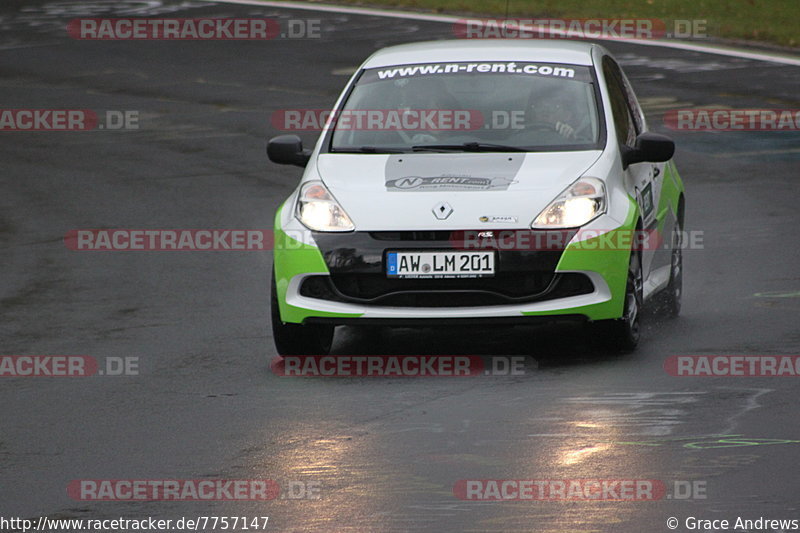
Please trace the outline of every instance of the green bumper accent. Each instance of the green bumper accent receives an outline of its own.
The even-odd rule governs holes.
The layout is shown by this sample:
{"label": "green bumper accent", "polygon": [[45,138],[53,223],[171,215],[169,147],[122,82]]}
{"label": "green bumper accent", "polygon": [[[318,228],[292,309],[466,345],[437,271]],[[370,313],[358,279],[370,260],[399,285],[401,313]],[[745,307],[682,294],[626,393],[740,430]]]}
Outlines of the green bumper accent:
{"label": "green bumper accent", "polygon": [[279,209],[275,217],[274,230],[274,244],[273,261],[275,274],[277,295],[282,322],[301,323],[307,317],[358,317],[362,314],[335,313],[311,310],[286,304],[286,294],[290,280],[296,275],[312,272],[328,273],[329,271],[320,251],[317,247],[302,243],[294,239],[283,231],[280,223],[283,204]]}
{"label": "green bumper accent", "polygon": [[[602,275],[609,287],[612,297],[606,302],[571,308],[561,308],[548,311],[522,312],[526,316],[584,315],[591,320],[615,319],[622,316],[628,266],[630,258],[630,249],[619,246],[607,246],[608,242],[625,242],[634,233],[639,213],[635,200],[629,197],[629,211],[622,226],[604,235],[577,243],[570,244],[564,252],[555,271],[592,271]],[[281,318],[284,322],[301,323],[307,317],[336,317],[359,318],[361,313],[337,313],[318,311],[289,305],[284,301],[289,282],[295,275],[311,272],[330,272],[318,248],[297,241],[283,231],[280,224],[282,206],[276,214],[274,236],[274,263],[277,293]]]}
{"label": "green bumper accent", "polygon": [[600,320],[620,318],[622,316],[630,253],[630,249],[614,243],[630,242],[638,219],[638,207],[634,199],[629,198],[629,210],[623,225],[601,236],[570,244],[563,253],[555,271],[589,271],[596,272],[602,276],[608,285],[611,293],[611,299],[605,302],[571,308],[562,308],[548,311],[522,312],[526,316],[547,316],[571,314],[586,316],[589,320]]}

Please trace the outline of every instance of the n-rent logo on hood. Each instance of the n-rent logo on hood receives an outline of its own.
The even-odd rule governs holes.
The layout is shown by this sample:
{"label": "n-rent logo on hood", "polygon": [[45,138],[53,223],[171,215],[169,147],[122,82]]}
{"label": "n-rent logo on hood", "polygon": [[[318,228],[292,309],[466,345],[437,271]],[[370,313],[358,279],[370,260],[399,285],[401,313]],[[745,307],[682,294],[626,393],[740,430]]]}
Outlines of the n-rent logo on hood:
{"label": "n-rent logo on hood", "polygon": [[514,180],[506,178],[491,178],[460,176],[450,176],[428,177],[409,176],[392,180],[386,182],[387,190],[506,190]]}
{"label": "n-rent logo on hood", "polygon": [[[449,156],[442,154],[419,154],[412,156],[392,156],[387,160],[385,172],[385,185],[388,192],[442,191],[503,191],[508,189],[511,184],[516,183],[515,179],[524,159],[524,155],[509,156],[500,154],[456,154]],[[469,169],[469,173],[458,171],[463,169]]]}

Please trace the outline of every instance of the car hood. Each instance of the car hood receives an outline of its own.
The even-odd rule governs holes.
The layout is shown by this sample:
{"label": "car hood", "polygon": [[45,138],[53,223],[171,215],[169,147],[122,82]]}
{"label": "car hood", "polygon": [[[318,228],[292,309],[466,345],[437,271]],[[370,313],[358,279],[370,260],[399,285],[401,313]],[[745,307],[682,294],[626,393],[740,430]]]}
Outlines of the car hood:
{"label": "car hood", "polygon": [[580,177],[602,155],[600,150],[584,151],[536,153],[461,153],[367,154],[320,154],[317,159],[317,171],[323,181],[351,218],[359,231],[406,230],[501,229],[517,229],[528,228],[535,216],[571,183]]}

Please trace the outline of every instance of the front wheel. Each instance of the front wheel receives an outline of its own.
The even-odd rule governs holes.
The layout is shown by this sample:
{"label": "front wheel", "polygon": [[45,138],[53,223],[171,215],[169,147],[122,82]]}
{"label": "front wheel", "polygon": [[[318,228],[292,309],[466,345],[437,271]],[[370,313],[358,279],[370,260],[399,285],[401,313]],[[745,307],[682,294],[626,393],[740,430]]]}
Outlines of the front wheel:
{"label": "front wheel", "polygon": [[640,254],[634,250],[631,254],[626,285],[625,297],[622,317],[618,319],[600,321],[596,323],[596,328],[601,339],[607,347],[624,351],[632,351],[638,344],[641,336],[640,327],[640,318],[643,299],[643,278]]}
{"label": "front wheel", "polygon": [[334,326],[322,325],[307,325],[282,322],[280,315],[276,287],[275,276],[273,271],[271,283],[271,317],[273,338],[277,352],[281,355],[326,355],[330,354],[334,333]]}

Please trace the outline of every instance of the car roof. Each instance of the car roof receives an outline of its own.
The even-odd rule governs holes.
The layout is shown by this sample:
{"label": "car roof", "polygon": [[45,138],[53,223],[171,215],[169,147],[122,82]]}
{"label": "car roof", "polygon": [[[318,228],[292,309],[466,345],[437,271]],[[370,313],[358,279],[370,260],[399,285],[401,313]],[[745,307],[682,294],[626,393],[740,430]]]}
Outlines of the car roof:
{"label": "car roof", "polygon": [[476,61],[505,61],[542,62],[592,66],[592,51],[599,46],[585,42],[565,40],[526,40],[504,39],[484,39],[468,40],[457,40],[427,41],[389,47],[379,50],[367,59],[362,68],[372,68],[407,64]]}

